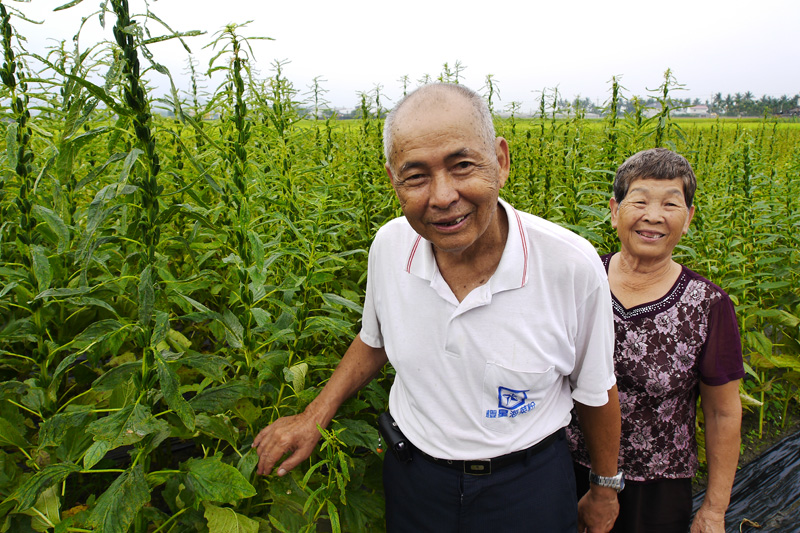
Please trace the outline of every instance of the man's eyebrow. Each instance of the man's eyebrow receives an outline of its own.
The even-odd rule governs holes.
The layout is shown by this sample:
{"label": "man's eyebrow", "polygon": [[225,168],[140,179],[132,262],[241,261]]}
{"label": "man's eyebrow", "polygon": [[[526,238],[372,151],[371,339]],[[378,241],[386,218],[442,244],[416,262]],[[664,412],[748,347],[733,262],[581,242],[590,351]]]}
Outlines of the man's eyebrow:
{"label": "man's eyebrow", "polygon": [[419,161],[409,161],[402,164],[399,169],[399,173],[404,173],[407,171],[414,169],[424,168],[426,165]]}

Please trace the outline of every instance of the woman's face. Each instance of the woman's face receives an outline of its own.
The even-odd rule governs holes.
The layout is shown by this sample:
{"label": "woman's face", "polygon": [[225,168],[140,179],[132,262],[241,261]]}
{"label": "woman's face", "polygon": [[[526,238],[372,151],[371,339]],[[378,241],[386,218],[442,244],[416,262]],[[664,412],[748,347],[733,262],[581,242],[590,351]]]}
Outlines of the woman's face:
{"label": "woman's face", "polygon": [[694,211],[694,207],[687,207],[684,197],[683,181],[679,178],[669,180],[645,178],[638,178],[631,181],[627,194],[619,204],[613,197],[610,202],[612,225],[617,231],[623,251],[641,260],[656,260],[670,258],[673,250],[683,235],[687,233]]}

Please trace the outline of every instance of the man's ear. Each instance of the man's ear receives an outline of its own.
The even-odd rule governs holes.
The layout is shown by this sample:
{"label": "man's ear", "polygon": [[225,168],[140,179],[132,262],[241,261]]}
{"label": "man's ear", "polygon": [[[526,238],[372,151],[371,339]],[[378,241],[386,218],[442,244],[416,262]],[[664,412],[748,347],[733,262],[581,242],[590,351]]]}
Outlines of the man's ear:
{"label": "man's ear", "polygon": [[502,137],[497,137],[495,140],[495,148],[497,160],[499,167],[500,188],[503,187],[510,173],[510,156],[508,142]]}
{"label": "man's ear", "polygon": [[389,178],[391,186],[392,185],[394,185],[394,177],[390,166],[388,162],[384,165],[386,173]]}

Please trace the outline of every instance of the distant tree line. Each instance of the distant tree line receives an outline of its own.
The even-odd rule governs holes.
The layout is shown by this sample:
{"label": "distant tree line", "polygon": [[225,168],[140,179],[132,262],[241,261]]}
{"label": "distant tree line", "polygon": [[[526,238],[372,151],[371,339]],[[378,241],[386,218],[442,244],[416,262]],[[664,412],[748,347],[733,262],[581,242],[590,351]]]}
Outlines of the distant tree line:
{"label": "distant tree line", "polygon": [[749,116],[782,115],[793,114],[797,114],[799,105],[800,93],[793,96],[783,95],[779,97],[763,96],[759,99],[755,98],[751,91],[745,93],[727,94],[724,98],[721,93],[716,93],[711,102],[707,102],[710,111],[722,116]]}
{"label": "distant tree line", "polygon": [[[671,106],[676,114],[680,114],[682,109],[700,105],[708,105],[708,113],[726,117],[800,116],[800,93],[792,96],[784,95],[777,97],[764,95],[760,98],[756,99],[751,91],[743,93],[728,94],[724,96],[719,92],[715,94],[711,100],[671,98]],[[603,105],[599,105],[588,98],[578,97],[572,100],[559,99],[558,106],[560,112],[580,112],[605,115],[607,111]],[[636,106],[660,110],[661,106],[654,97],[623,99],[619,102],[618,112],[621,115],[634,112]]]}

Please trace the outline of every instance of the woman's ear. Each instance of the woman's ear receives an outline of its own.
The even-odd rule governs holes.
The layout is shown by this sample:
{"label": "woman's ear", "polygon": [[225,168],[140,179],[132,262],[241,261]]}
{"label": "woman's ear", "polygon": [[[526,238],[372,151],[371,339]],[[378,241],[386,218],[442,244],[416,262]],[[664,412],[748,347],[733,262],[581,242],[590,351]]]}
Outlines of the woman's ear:
{"label": "woman's ear", "polygon": [[693,204],[689,209],[686,221],[684,225],[682,233],[684,234],[684,235],[688,233],[688,230],[691,222],[695,213],[695,207]]}
{"label": "woman's ear", "polygon": [[618,213],[619,209],[619,205],[613,195],[609,201],[609,207],[611,215],[611,222],[612,228],[616,229],[617,225]]}

